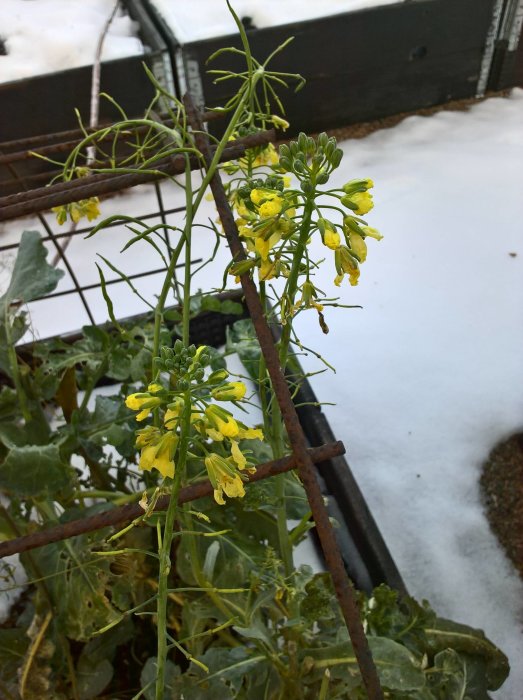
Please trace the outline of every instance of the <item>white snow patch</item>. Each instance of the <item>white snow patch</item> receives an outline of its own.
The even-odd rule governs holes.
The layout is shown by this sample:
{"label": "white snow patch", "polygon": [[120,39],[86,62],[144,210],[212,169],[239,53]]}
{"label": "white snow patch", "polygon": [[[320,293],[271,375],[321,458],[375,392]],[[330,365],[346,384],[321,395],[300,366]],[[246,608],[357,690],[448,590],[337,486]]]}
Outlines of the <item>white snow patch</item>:
{"label": "white snow patch", "polygon": [[[300,0],[263,0],[233,0],[232,7],[240,19],[249,17],[256,28],[263,28],[299,22],[342,13],[402,2],[404,0],[324,0],[320,3]],[[192,2],[174,3],[169,0],[151,0],[153,4],[168,25],[179,42],[183,44],[189,42],[229,35],[237,33],[237,28],[232,15],[228,12],[225,0],[197,0]]]}
{"label": "white snow patch", "polygon": [[[0,57],[0,82],[12,81],[47,73],[93,64],[99,37],[114,6],[114,0],[89,0],[81,2],[66,0],[3,0],[0,4],[0,37],[4,42],[8,54]],[[144,54],[143,45],[136,35],[136,24],[125,11],[119,8],[105,39],[102,54],[102,61]]]}

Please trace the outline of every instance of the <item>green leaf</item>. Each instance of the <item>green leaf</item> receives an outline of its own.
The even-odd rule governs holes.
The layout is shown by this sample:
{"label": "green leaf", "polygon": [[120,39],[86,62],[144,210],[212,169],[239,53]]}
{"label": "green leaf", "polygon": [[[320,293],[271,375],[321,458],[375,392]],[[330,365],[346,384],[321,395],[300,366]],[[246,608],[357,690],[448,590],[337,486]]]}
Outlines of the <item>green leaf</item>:
{"label": "green leaf", "polygon": [[435,656],[433,668],[427,674],[429,685],[434,697],[438,700],[463,700],[466,696],[466,671],[464,662],[457,653],[453,649],[449,649],[440,652]]}
{"label": "green leaf", "polygon": [[115,610],[106,595],[106,591],[110,577],[109,560],[101,562],[88,562],[93,559],[89,549],[77,541],[73,545],[75,552],[75,557],[67,560],[70,569],[65,576],[65,589],[62,596],[58,602],[61,626],[65,634],[72,639],[79,641],[88,641],[94,633],[108,625],[121,620],[121,613]]}
{"label": "green leaf", "polygon": [[403,595],[400,600],[397,592],[383,584],[374,589],[371,597],[364,605],[364,616],[370,634],[390,638],[401,643],[415,653],[422,654],[428,652],[427,645],[426,628],[432,626],[437,616],[425,600],[421,605],[413,597]]}
{"label": "green leaf", "polygon": [[74,477],[74,471],[62,461],[58,447],[52,444],[43,446],[31,445],[11,448],[4,461],[0,466],[0,488],[17,496],[24,497],[33,497],[48,494],[52,495],[68,485]]}
{"label": "green leaf", "polygon": [[211,295],[206,295],[201,298],[201,311],[210,311],[230,315],[240,315],[245,312],[242,304],[229,299],[221,301],[218,297]]}
{"label": "green leaf", "polygon": [[[142,689],[147,688],[143,694],[146,700],[155,700],[156,696],[155,689],[157,674],[157,661],[156,657],[151,657],[147,659],[141,673],[140,680]],[[165,667],[165,675],[164,694],[166,698],[175,698],[174,693],[176,686],[176,681],[179,674],[179,669],[170,660],[166,660]]]}
{"label": "green leaf", "polygon": [[330,574],[324,572],[315,574],[311,580],[305,586],[305,597],[301,603],[300,610],[300,614],[308,621],[312,623],[322,618],[333,618],[334,616],[332,603],[333,599],[333,592]]}
{"label": "green leaf", "polygon": [[[390,691],[400,691],[404,693],[423,689],[425,685],[425,677],[421,667],[421,662],[403,646],[387,638],[370,636],[368,641],[381,684],[386,689]],[[348,678],[352,675],[359,673],[355,654],[351,644],[347,642],[315,649],[307,649],[304,655],[311,658],[315,663],[311,666],[311,672],[316,679],[321,679],[326,668],[330,670],[332,676],[339,677],[340,673]]]}
{"label": "green leaf", "polygon": [[18,698],[18,670],[21,666],[29,645],[30,640],[23,629],[16,628],[14,629],[0,629],[0,691],[4,688],[11,692],[13,698]]}
{"label": "green leaf", "polygon": [[243,319],[234,323],[232,328],[228,329],[227,340],[226,346],[228,351],[236,352],[249,375],[254,381],[258,381],[259,377],[259,365],[261,354],[261,350],[254,329],[251,319]]}
{"label": "green leaf", "polygon": [[209,698],[212,690],[212,697],[229,697],[225,694],[228,690],[232,693],[231,698],[237,696],[249,673],[265,660],[265,656],[253,653],[245,647],[225,648],[211,647],[199,660],[207,666],[209,670],[208,675],[200,669],[196,670],[201,679],[200,687],[207,690]]}
{"label": "green leaf", "polygon": [[27,314],[21,310],[14,318],[11,318],[11,326],[8,335],[5,323],[6,318],[4,309],[4,316],[0,321],[0,370],[11,377],[11,366],[9,358],[8,348],[18,342],[22,337],[28,328]]}
{"label": "green leaf", "polygon": [[144,381],[144,379],[151,366],[152,353],[147,348],[142,348],[137,354],[132,357],[130,365],[130,370],[131,380],[134,382]]}
{"label": "green leaf", "polygon": [[0,389],[0,420],[13,417],[17,414],[19,407],[19,402],[15,390],[5,386]]}
{"label": "green leaf", "polygon": [[8,448],[20,447],[28,445],[46,445],[49,441],[50,433],[46,422],[41,420],[33,420],[27,424],[21,425],[17,422],[12,422],[4,421],[0,422],[0,441]]}
{"label": "green leaf", "polygon": [[109,660],[105,659],[94,661],[83,655],[77,664],[76,675],[76,680],[78,700],[90,700],[98,696],[105,689],[112,679],[114,672],[113,666]]}
{"label": "green leaf", "polygon": [[508,676],[510,668],[506,655],[487,638],[482,630],[477,629],[439,617],[432,626],[426,630],[427,637],[431,651],[435,654],[449,648],[453,649],[459,653],[482,659],[485,664],[485,683],[488,690],[496,690],[501,686]]}
{"label": "green leaf", "polygon": [[109,368],[107,372],[107,376],[116,380],[123,381],[129,378],[131,374],[131,359],[124,347],[116,347],[110,355],[109,360]]}
{"label": "green leaf", "polygon": [[6,311],[10,303],[15,300],[20,300],[28,302],[53,291],[64,274],[62,270],[56,269],[46,262],[47,250],[41,240],[40,234],[35,231],[23,231],[9,286],[6,292],[0,299],[0,307],[1,319],[5,318]]}

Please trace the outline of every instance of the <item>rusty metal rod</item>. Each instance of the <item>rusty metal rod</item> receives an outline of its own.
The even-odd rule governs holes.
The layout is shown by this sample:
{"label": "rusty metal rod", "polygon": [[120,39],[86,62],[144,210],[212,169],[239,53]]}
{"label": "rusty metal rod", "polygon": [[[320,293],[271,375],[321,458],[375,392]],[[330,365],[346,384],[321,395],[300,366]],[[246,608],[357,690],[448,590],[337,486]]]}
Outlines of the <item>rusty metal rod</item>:
{"label": "rusty metal rod", "polygon": [[[144,514],[143,508],[139,504],[135,503],[113,508],[105,512],[59,525],[30,534],[0,543],[0,558],[26,551],[110,526],[120,525],[133,520]],[[259,466],[254,473],[247,475],[247,483],[251,483],[292,470],[297,465],[293,455],[265,463]],[[315,464],[323,462],[345,453],[344,443],[338,441],[307,450],[311,459]],[[180,505],[213,494],[213,487],[210,481],[206,480],[196,484],[182,488],[179,494],[178,502]],[[159,497],[154,511],[167,510],[170,499],[170,495]]]}
{"label": "rusty metal rod", "polygon": [[[141,172],[137,167],[136,172],[122,175],[104,174],[94,174],[88,177],[62,183],[0,198],[0,221],[3,221],[43,211],[52,207],[70,203],[91,197],[115,192],[136,185],[156,181],[166,176],[184,173],[185,166],[185,156],[177,156],[169,159],[168,163],[154,167],[158,174],[152,174]],[[268,143],[274,139],[274,131],[270,130],[259,134],[250,135],[231,143],[222,153],[221,162],[227,161],[241,157],[247,148]],[[195,158],[191,158],[191,166],[194,171],[202,164]]]}
{"label": "rusty metal rod", "polygon": [[[129,166],[130,173],[121,174],[109,173],[92,173],[88,178],[79,178],[72,180],[62,181],[26,192],[22,192],[5,196],[0,198],[0,205],[5,206],[18,203],[49,194],[50,191],[54,193],[85,186],[87,182],[93,184],[123,177],[146,175],[140,166]],[[271,130],[243,137],[230,143],[225,150],[233,157],[238,149],[243,150],[250,147],[266,143],[274,136],[275,131]],[[176,156],[160,159],[147,169],[161,170],[170,169],[181,164],[185,167],[185,156],[181,154]],[[193,170],[201,166],[200,161],[193,157],[192,160]]]}
{"label": "rusty metal rod", "polygon": [[[29,149],[33,150],[40,146],[50,145],[53,139],[56,139],[56,143],[59,144],[61,139],[76,139],[79,143],[86,135],[111,126],[111,122],[105,122],[96,128],[86,127],[85,131],[79,128],[77,128],[49,134],[41,134],[14,140],[6,141],[0,143],[0,150],[15,150]],[[223,117],[225,113],[218,111],[207,111],[203,113],[203,122],[212,121]],[[165,114],[160,116],[163,123],[167,126],[172,126],[174,121]]]}
{"label": "rusty metal rod", "polygon": [[[306,492],[327,566],[332,578],[334,587],[347,627],[369,700],[384,700],[377,672],[363,628],[354,591],[346,572],[311,459],[306,446],[306,440],[298,418],[273,339],[255,284],[248,273],[240,277],[246,302],[259,342],[287,432],[299,474]],[[219,172],[215,172],[210,184],[221,221],[234,261],[242,261],[246,256]],[[208,167],[213,159],[208,137],[203,130],[201,118],[190,96],[186,95],[184,99],[189,123],[196,132],[195,139],[198,148],[204,156]]]}

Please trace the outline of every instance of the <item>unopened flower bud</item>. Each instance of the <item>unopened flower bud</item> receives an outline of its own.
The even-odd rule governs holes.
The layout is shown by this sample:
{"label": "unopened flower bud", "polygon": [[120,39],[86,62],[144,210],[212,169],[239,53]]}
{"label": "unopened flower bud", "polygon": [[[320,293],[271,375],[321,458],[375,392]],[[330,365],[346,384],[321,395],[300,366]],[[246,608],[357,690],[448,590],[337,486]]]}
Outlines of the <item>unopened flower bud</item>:
{"label": "unopened flower bud", "polygon": [[235,401],[240,400],[245,396],[246,390],[246,385],[242,382],[230,382],[212,390],[211,394],[215,400],[222,401]]}
{"label": "unopened flower bud", "polygon": [[229,374],[228,370],[223,369],[219,369],[211,373],[208,378],[207,382],[212,385],[218,384],[224,381],[228,378]]}

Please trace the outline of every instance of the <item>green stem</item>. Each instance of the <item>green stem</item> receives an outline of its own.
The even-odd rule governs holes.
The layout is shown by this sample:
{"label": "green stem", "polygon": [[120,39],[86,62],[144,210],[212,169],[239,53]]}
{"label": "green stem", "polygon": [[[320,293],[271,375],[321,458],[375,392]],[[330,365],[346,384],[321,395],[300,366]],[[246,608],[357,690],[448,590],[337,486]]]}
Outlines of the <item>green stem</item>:
{"label": "green stem", "polygon": [[196,211],[217,168],[222,154],[235,130],[247,102],[249,101],[251,93],[253,92],[258,81],[264,74],[263,68],[258,68],[252,75],[250,83],[245,87],[243,96],[239,101],[235,111],[223,136],[217,147],[211,162],[193,203],[193,210]]}
{"label": "green stem", "polygon": [[188,435],[190,428],[191,406],[189,394],[186,399],[182,424],[179,449],[175,475],[171,489],[170,503],[167,510],[161,546],[159,554],[159,572],[157,602],[157,663],[156,700],[163,700],[164,696],[165,676],[165,669],[168,649],[167,632],[167,616],[168,582],[171,565],[171,548],[177,511],[177,501],[185,468]]}
{"label": "green stem", "polygon": [[8,355],[11,374],[15,387],[23,416],[26,422],[32,421],[32,417],[27,405],[27,398],[23,389],[20,377],[18,362],[18,360],[11,333],[11,326],[8,311],[6,310],[4,327],[5,331]]}
{"label": "green stem", "polygon": [[[171,564],[171,548],[174,532],[174,527],[178,509],[178,496],[185,471],[191,422],[192,406],[191,394],[188,390],[184,396],[184,407],[182,416],[179,447],[177,455],[175,476],[171,490],[170,499],[166,515],[161,547],[159,553],[159,570],[157,608],[158,642],[157,651],[157,663],[156,700],[164,700],[165,670],[168,649],[167,630],[167,615],[168,583]],[[185,242],[185,265],[184,288],[182,323],[182,342],[186,348],[189,344],[191,273],[191,233],[194,209],[192,205],[192,195],[190,161],[186,158],[185,186],[186,196],[186,218],[183,241]],[[166,294],[162,300],[161,296],[158,303],[164,303]],[[170,282],[170,275],[166,281]]]}
{"label": "green stem", "polygon": [[[155,311],[155,319],[152,354],[153,359],[159,355],[160,335],[164,309],[167,296],[170,289],[175,268],[182,249],[186,241],[184,234],[177,245],[172,254],[160,294],[158,300]],[[152,377],[154,377],[155,371],[155,367],[153,364],[152,371]]]}
{"label": "green stem", "polygon": [[[276,494],[278,500],[277,515],[277,527],[280,550],[286,576],[290,576],[294,570],[292,547],[292,542],[288,531],[287,514],[285,499],[285,475],[275,476]],[[297,245],[293,256],[293,260],[286,286],[286,292],[290,305],[294,305],[295,297],[297,292],[299,272],[304,251],[310,232],[310,226],[313,209],[313,200],[308,199],[305,203],[303,216]],[[283,436],[283,423],[280,409],[277,403],[273,398],[272,415],[272,435],[273,455],[275,459],[281,457],[284,451]],[[292,327],[292,317],[285,319],[279,346],[279,353],[280,365],[284,373],[287,363]]]}
{"label": "green stem", "polygon": [[[310,227],[314,204],[314,198],[305,200],[303,217],[300,229],[299,237],[296,248],[293,255],[291,270],[288,277],[285,291],[291,306],[294,304],[298,285],[298,280],[299,272],[307,241],[310,234]],[[282,319],[284,322],[279,348],[279,354],[280,364],[283,370],[286,368],[292,330],[292,317],[290,316],[286,319]]]}

